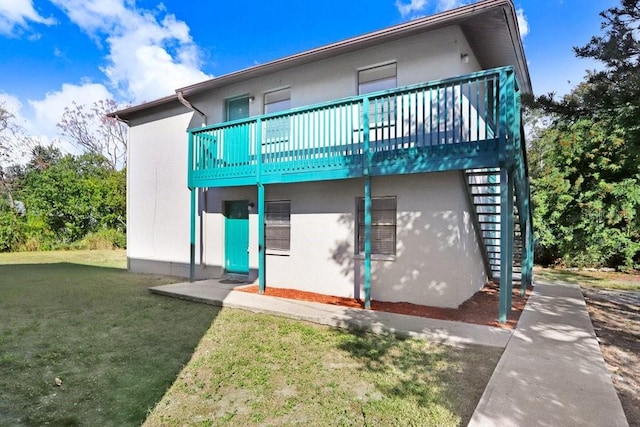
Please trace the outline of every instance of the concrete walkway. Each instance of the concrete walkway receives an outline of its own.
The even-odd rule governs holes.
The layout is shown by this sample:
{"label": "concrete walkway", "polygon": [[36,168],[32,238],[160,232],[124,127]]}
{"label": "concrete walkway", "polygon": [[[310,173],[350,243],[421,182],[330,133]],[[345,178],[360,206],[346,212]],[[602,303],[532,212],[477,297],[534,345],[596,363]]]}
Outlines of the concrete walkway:
{"label": "concrete walkway", "polygon": [[576,285],[562,285],[537,283],[524,311],[521,316],[515,332],[504,352],[475,411],[469,426],[628,426],[627,421],[601,353],[580,288]]}
{"label": "concrete walkway", "polygon": [[464,345],[473,344],[505,348],[513,331],[493,327],[389,313],[351,308],[310,302],[300,301],[250,293],[233,291],[235,285],[212,279],[190,283],[180,283],[149,288],[151,292],[215,305],[277,315],[340,328],[357,328],[370,330],[376,333],[390,332],[452,345]]}
{"label": "concrete walkway", "polygon": [[377,333],[392,332],[454,345],[478,344],[506,348],[473,415],[470,426],[628,426],[627,422],[599,348],[579,286],[537,283],[514,333],[499,328],[356,309],[273,297],[233,291],[235,285],[212,280],[174,284],[151,288],[150,292],[228,307],[273,314],[343,328],[365,328]]}

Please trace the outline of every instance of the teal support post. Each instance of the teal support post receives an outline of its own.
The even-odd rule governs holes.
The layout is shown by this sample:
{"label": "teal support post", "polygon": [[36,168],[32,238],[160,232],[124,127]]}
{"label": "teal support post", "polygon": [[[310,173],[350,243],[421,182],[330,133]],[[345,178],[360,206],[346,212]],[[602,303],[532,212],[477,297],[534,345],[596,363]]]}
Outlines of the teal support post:
{"label": "teal support post", "polygon": [[371,225],[372,221],[371,210],[371,180],[370,176],[365,176],[364,207],[364,223],[365,227],[364,240],[364,285],[365,305],[365,309],[370,309],[371,305],[371,299],[370,295],[371,287]]}
{"label": "teal support post", "polygon": [[190,191],[190,263],[189,278],[192,283],[195,279],[195,258],[196,256],[195,251],[196,229],[196,202],[197,188],[191,188]]}
{"label": "teal support post", "polygon": [[194,187],[193,183],[194,161],[194,137],[192,133],[189,133],[188,138],[188,165],[187,169],[188,177],[188,187],[190,191],[190,256],[189,279],[192,283],[195,279],[195,251],[196,229],[196,202],[197,188]]}
{"label": "teal support post", "polygon": [[530,250],[530,255],[528,261],[529,281],[528,285],[532,287],[534,279],[533,271],[535,250],[534,241],[535,243],[534,235],[532,218],[532,214],[530,214],[530,225],[529,242],[528,242]]}
{"label": "teal support post", "polygon": [[261,179],[263,166],[262,151],[262,119],[258,118],[256,122],[254,143],[255,141],[254,150],[256,158],[256,178],[258,194],[257,204],[258,212],[258,274],[259,294],[264,294],[266,287],[266,245],[265,222],[265,189]]}
{"label": "teal support post", "polygon": [[526,289],[531,283],[531,277],[532,275],[530,258],[532,257],[532,252],[530,246],[530,242],[531,240],[529,236],[531,232],[531,223],[528,219],[525,224],[525,229],[522,235],[523,243],[522,247],[523,247],[522,275],[521,286],[521,295],[523,298],[526,294]]}
{"label": "teal support post", "polygon": [[512,276],[513,254],[513,239],[514,235],[513,224],[513,175],[508,168],[501,168],[500,183],[500,232],[501,236],[500,241],[500,277],[499,300],[499,323],[506,323],[508,313],[511,309]]}
{"label": "teal support post", "polygon": [[363,143],[364,153],[363,164],[364,162],[363,174],[365,179],[364,198],[364,223],[365,227],[364,234],[364,281],[365,309],[370,309],[371,305],[371,239],[371,226],[372,222],[371,209],[371,186],[370,167],[372,158],[372,154],[370,149],[369,118],[370,107],[369,98],[366,96],[363,100],[362,109]]}
{"label": "teal support post", "polygon": [[258,274],[259,278],[259,293],[264,294],[266,287],[266,269],[265,232],[265,187],[260,183],[258,185],[258,230],[259,252]]}

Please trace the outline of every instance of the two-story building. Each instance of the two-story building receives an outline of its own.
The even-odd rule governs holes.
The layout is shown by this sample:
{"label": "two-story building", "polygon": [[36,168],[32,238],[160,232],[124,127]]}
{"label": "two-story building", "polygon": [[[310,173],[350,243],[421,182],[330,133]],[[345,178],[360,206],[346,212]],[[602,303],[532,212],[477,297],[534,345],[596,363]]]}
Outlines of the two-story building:
{"label": "two-story building", "polygon": [[510,305],[513,264],[521,264],[523,283],[530,283],[533,257],[528,175],[519,96],[533,91],[512,0],[485,0],[457,9],[418,19],[177,89],[174,95],[110,114],[129,124],[127,202],[128,211],[127,258],[130,271],[170,274],[194,279],[232,275],[258,282],[261,290],[271,286],[363,299],[367,308],[372,300],[410,302],[423,305],[456,307],[492,279],[501,278],[500,320],[504,320]]}

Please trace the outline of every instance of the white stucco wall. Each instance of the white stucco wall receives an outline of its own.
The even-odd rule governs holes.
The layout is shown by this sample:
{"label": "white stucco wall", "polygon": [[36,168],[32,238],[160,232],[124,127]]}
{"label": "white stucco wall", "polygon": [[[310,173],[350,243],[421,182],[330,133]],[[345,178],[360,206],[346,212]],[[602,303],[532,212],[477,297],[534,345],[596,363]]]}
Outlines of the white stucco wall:
{"label": "white stucco wall", "polygon": [[[458,173],[382,177],[373,179],[373,195],[398,197],[398,253],[394,261],[374,261],[372,295],[374,299],[389,301],[408,301],[420,304],[456,306],[484,284],[486,277],[471,224],[461,179]],[[147,116],[134,119],[130,132],[128,172],[128,254],[131,270],[188,276],[189,248],[189,191],[186,186],[187,142],[186,128],[201,126],[202,117],[174,107],[176,112],[155,111]],[[209,124],[225,121],[225,99],[251,94],[256,99],[250,104],[251,115],[262,114],[264,93],[290,86],[292,107],[296,107],[357,95],[357,70],[389,62],[397,62],[397,84],[401,86],[473,72],[480,68],[460,28],[453,26],[395,41],[228,86],[191,98],[191,102],[206,113]],[[292,201],[292,237],[290,254],[283,256],[267,255],[267,284],[343,296],[362,296],[362,261],[353,257],[355,198],[363,193],[363,180],[342,180],[329,182],[267,186],[268,200],[288,199]],[[225,200],[258,200],[255,187],[209,189],[206,198],[206,212],[197,220],[197,258],[200,276],[219,277],[224,260],[224,228],[223,205]],[[251,278],[255,280],[258,265],[257,216],[254,211],[250,215],[250,258]],[[471,54],[468,63],[461,60],[461,53]],[[204,197],[199,197],[200,209],[205,209]]]}
{"label": "white stucco wall", "polygon": [[[263,98],[265,93],[287,87],[291,88],[291,107],[299,107],[357,95],[357,72],[362,69],[390,62],[397,62],[397,82],[399,86],[421,83],[478,71],[480,67],[461,29],[457,26],[453,26],[413,36],[294,68],[223,87],[209,93],[194,97],[189,100],[200,109],[207,113],[208,125],[225,121],[225,100],[244,95],[251,95],[255,98],[250,105],[250,115],[263,114]],[[190,126],[197,127],[201,125],[199,116],[194,118]],[[462,53],[470,54],[468,64],[460,59]]]}
{"label": "white stucco wall", "polygon": [[133,271],[149,271],[143,267],[139,267],[141,261],[185,263],[189,263],[189,214],[190,206],[189,191],[187,187],[187,140],[185,131],[193,113],[185,113],[136,126],[130,128],[128,149],[127,222],[127,255],[130,260]]}
{"label": "white stucco wall", "polygon": [[[372,179],[372,196],[397,196],[397,252],[394,260],[373,260],[372,265],[372,299],[383,301],[403,301],[432,306],[456,307],[483,286],[487,279],[473,225],[461,174],[457,172],[379,177]],[[291,200],[291,248],[288,254],[266,256],[266,285],[348,297],[363,297],[363,262],[361,257],[354,255],[355,233],[356,198],[363,195],[364,184],[362,179],[266,186],[266,200]],[[233,189],[210,189],[205,240],[207,262],[213,265],[224,265],[224,219],[221,208],[225,200],[243,200],[256,201],[255,188],[243,188]],[[251,268],[257,268],[257,223],[255,214],[250,214]]]}

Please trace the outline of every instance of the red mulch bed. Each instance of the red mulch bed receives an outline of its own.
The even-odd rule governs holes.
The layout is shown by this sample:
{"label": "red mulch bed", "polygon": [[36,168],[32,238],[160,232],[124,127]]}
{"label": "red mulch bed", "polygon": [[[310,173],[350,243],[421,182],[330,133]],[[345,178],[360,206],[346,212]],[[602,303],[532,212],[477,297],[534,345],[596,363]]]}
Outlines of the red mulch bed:
{"label": "red mulch bed", "polygon": [[[371,310],[380,311],[437,319],[457,321],[475,324],[492,326],[509,329],[514,329],[531,292],[528,288],[524,299],[520,293],[520,287],[513,287],[512,310],[508,315],[506,324],[500,324],[497,319],[498,311],[498,286],[490,282],[456,309],[424,306],[406,302],[395,302],[371,301]],[[265,295],[355,308],[364,309],[364,300],[326,295],[290,289],[267,287],[265,291]],[[244,286],[235,290],[252,293],[258,293],[258,285]]]}

